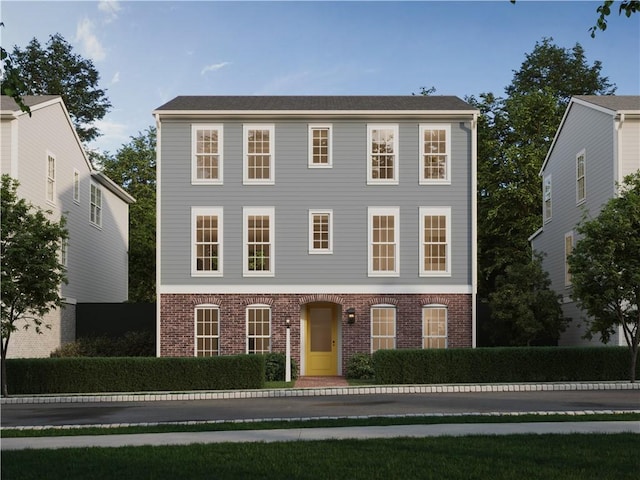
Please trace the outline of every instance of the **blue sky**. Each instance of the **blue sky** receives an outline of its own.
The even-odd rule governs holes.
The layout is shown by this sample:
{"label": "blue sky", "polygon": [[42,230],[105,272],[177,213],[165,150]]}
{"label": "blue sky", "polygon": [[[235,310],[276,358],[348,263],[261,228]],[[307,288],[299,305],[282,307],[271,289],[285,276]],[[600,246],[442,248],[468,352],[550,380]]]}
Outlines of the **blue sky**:
{"label": "blue sky", "polygon": [[305,1],[270,2],[166,1],[1,1],[0,18],[5,25],[0,32],[2,45],[9,50],[16,44],[23,49],[34,36],[44,45],[51,34],[60,33],[80,55],[93,60],[113,108],[98,125],[104,135],[90,146],[113,153],[133,137],[155,123],[151,111],[178,95],[398,95],[418,93],[421,86],[437,88],[436,94],[463,96],[491,92],[501,96],[526,57],[543,37],[552,37],[555,44],[566,49],[580,42],[590,64],[599,59],[603,64],[602,74],[618,86],[617,94],[640,94],[640,12],[629,18],[613,13],[609,18],[609,28],[592,39],[588,30],[597,20],[596,7],[602,2],[586,1],[543,2],[518,0],[515,5],[506,0],[487,1],[333,2]]}

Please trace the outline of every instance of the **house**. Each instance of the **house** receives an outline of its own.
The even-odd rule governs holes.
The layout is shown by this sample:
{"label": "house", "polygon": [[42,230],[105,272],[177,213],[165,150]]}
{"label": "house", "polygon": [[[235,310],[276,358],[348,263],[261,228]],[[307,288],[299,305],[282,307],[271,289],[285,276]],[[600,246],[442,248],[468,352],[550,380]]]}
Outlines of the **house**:
{"label": "house", "polygon": [[459,98],[444,96],[178,96],[154,111],[158,133],[157,188],[158,356],[204,356],[285,351],[286,329],[290,328],[292,358],[297,360],[302,375],[342,375],[349,359],[355,352],[372,352],[378,349],[470,347],[475,345],[476,246],[476,110]]}
{"label": "house", "polygon": [[[560,345],[596,345],[601,343],[597,337],[590,341],[582,338],[586,329],[582,321],[585,315],[571,298],[571,275],[566,261],[578,239],[576,228],[586,210],[591,218],[598,216],[603,205],[616,194],[618,185],[625,176],[640,169],[640,96],[575,96],[570,101],[542,167],[540,173],[543,185],[543,225],[530,239],[533,250],[543,254],[543,268],[549,273],[553,289],[563,297],[562,304],[564,315],[573,320],[560,339]],[[611,339],[611,344],[625,345],[623,333],[618,331]]]}
{"label": "house", "polygon": [[68,240],[61,248],[61,258],[67,269],[68,284],[61,286],[61,294],[64,299],[64,307],[50,312],[44,320],[52,328],[39,335],[32,329],[18,331],[12,334],[8,349],[8,357],[45,357],[62,344],[75,340],[75,304],[87,302],[122,302],[128,299],[128,273],[129,205],[135,200],[107,177],[93,168],[72,123],[63,101],[60,96],[26,96],[23,101],[30,107],[31,116],[22,111],[11,97],[2,96],[0,106],[0,134],[1,174],[8,174],[19,181],[18,196],[41,208],[52,211],[51,219],[58,221],[63,214],[67,218]]}

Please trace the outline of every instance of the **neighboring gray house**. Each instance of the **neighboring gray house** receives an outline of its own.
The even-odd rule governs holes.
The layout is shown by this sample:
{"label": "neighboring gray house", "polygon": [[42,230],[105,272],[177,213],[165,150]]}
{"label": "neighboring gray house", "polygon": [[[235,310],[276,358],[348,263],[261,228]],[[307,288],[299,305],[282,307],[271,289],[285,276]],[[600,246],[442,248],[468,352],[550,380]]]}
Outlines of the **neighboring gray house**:
{"label": "neighboring gray house", "polygon": [[8,357],[43,357],[62,344],[75,340],[75,304],[87,302],[122,302],[128,299],[128,274],[129,204],[135,200],[103,174],[93,169],[78,137],[62,99],[58,96],[28,96],[23,99],[31,110],[31,116],[23,112],[11,97],[1,96],[0,107],[0,134],[1,174],[8,174],[19,181],[18,196],[46,210],[52,210],[52,220],[59,220],[62,214],[67,218],[68,240],[61,250],[62,261],[67,265],[68,284],[60,286],[65,306],[52,312],[45,318],[45,322],[51,324],[51,330],[43,329],[43,335],[36,334],[32,328],[27,331],[22,329],[12,334],[8,350]]}
{"label": "neighboring gray house", "polygon": [[[596,217],[605,203],[616,194],[618,185],[626,175],[640,170],[640,96],[576,96],[571,99],[540,172],[543,183],[543,226],[530,238],[533,250],[544,254],[543,268],[549,272],[553,289],[563,296],[563,310],[565,315],[573,320],[568,329],[560,338],[560,345],[601,345],[598,337],[590,342],[582,337],[585,331],[582,319],[586,316],[571,299],[571,277],[566,260],[578,239],[575,229],[586,209],[591,217]],[[620,331],[611,339],[611,344],[624,345],[624,336]]]}
{"label": "neighboring gray house", "polygon": [[341,375],[352,354],[386,348],[438,348],[475,346],[476,245],[476,123],[478,112],[457,97],[435,96],[179,96],[154,111],[158,128],[157,161],[158,224],[157,228],[158,356],[196,356],[285,351],[286,327],[290,326],[293,354],[303,375]]}

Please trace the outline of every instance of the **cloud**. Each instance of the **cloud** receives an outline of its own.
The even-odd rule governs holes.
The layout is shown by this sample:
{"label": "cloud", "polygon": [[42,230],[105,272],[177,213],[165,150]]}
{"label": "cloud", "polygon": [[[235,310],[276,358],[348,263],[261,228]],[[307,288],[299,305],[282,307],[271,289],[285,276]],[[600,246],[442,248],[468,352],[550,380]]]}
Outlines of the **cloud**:
{"label": "cloud", "polygon": [[120,80],[120,71],[116,72],[112,78],[111,83],[112,85],[118,83]]}
{"label": "cloud", "polygon": [[101,0],[98,5],[98,9],[106,16],[105,21],[108,23],[118,18],[118,14],[121,9],[121,7],[118,0]]}
{"label": "cloud", "polygon": [[96,61],[100,61],[105,59],[106,53],[104,48],[98,39],[94,32],[94,23],[86,17],[78,23],[76,33],[76,40],[80,42],[83,53],[85,55]]}
{"label": "cloud", "polygon": [[217,71],[230,64],[230,62],[221,62],[221,63],[209,65],[202,68],[201,75],[203,75],[208,72],[213,71]]}

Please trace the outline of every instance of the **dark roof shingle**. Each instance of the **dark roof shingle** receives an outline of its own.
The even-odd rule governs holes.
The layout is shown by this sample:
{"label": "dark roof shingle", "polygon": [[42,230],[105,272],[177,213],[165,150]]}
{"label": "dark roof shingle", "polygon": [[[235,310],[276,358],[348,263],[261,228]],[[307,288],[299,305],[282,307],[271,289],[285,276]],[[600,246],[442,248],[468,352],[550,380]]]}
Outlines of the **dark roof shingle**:
{"label": "dark roof shingle", "polygon": [[578,95],[574,98],[614,111],[640,111],[640,96],[634,96],[630,95],[626,96],[622,95],[619,96],[615,95]]}
{"label": "dark roof shingle", "polygon": [[[59,95],[27,95],[22,97],[23,101],[27,106],[32,107],[59,97]],[[18,105],[12,97],[3,94],[0,98],[0,109],[3,111],[20,111],[20,107]]]}

